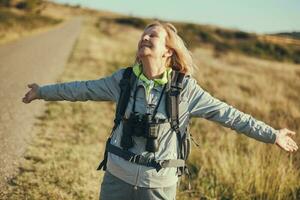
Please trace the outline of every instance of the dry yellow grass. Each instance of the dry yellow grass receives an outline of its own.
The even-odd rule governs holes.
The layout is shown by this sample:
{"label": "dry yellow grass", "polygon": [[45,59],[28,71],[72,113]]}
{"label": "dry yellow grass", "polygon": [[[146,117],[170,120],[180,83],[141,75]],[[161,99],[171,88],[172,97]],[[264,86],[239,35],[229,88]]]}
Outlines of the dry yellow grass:
{"label": "dry yellow grass", "polygon": [[41,33],[49,30],[60,23],[62,19],[48,17],[48,16],[29,13],[12,8],[0,8],[0,44],[4,44],[27,36]]}
{"label": "dry yellow grass", "polygon": [[[20,166],[20,174],[8,184],[6,192],[0,196],[6,199],[97,199],[99,194],[99,187],[103,172],[99,172],[95,170],[102,156],[103,145],[111,127],[114,114],[114,107],[112,103],[104,102],[48,102],[45,114],[40,117],[40,123],[36,125],[37,136],[28,150],[24,160]],[[187,186],[188,181],[184,179],[178,192],[178,199],[242,199],[299,199],[300,183],[300,167],[299,152],[292,155],[284,152],[274,145],[260,143],[228,129],[207,121],[199,119],[193,119],[191,130],[195,138],[201,145],[200,149],[193,148],[193,152],[189,161],[192,173],[192,191],[181,190]],[[261,60],[235,54],[229,54],[215,58],[212,50],[199,48],[192,53],[199,68],[195,76],[201,86],[209,91],[212,95],[225,101],[243,111],[252,115],[276,128],[285,127],[291,128],[300,134],[299,126],[300,122],[299,96],[300,86],[300,65],[295,65]],[[84,21],[83,29],[63,74],[57,82],[64,82],[74,80],[96,79],[109,74],[120,67],[130,65],[133,61],[137,42],[141,32],[137,30],[114,24],[107,24],[92,16],[87,16]],[[299,145],[299,135],[295,138]]]}
{"label": "dry yellow grass", "polygon": [[[299,169],[300,167],[299,152],[291,155],[281,150],[276,146],[257,142],[233,131],[203,120],[193,120],[194,125],[192,131],[201,143],[202,148],[193,152],[191,161],[194,171],[194,190],[188,195],[191,197],[198,197],[202,195],[210,198],[249,199],[299,199],[300,177]],[[212,51],[208,49],[197,49],[194,53],[194,58],[199,68],[196,77],[201,86],[207,89],[210,93],[241,110],[277,128],[287,127],[299,133],[300,113],[300,103],[298,94],[300,90],[299,75],[300,66],[291,64],[266,61],[235,54],[230,54],[215,58]],[[299,145],[299,135],[295,138]]]}
{"label": "dry yellow grass", "polygon": [[278,36],[274,36],[266,35],[265,36],[261,36],[260,39],[265,41],[269,41],[277,44],[290,45],[295,45],[300,46],[300,41],[296,39],[291,38],[287,38]]}

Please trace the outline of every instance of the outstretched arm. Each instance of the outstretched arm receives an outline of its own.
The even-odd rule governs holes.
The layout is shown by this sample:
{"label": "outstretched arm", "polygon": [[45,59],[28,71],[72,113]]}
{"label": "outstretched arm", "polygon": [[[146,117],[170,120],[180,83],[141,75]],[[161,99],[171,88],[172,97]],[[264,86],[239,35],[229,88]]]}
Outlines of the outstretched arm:
{"label": "outstretched arm", "polygon": [[32,89],[28,92],[27,92],[22,100],[25,103],[29,103],[33,100],[38,99],[43,99],[47,101],[58,101],[63,100],[75,102],[73,101],[85,101],[89,100],[100,101],[117,101],[120,90],[118,85],[121,78],[124,70],[119,70],[110,76],[98,79],[99,80],[76,81],[70,82],[53,84],[42,86],[41,87],[36,84],[29,84],[28,87]]}
{"label": "outstretched arm", "polygon": [[246,114],[227,104],[213,97],[208,93],[201,88],[193,78],[190,81],[188,94],[189,98],[189,111],[191,117],[202,117],[219,123],[223,125],[239,132],[243,133],[249,137],[253,138],[262,142],[276,144],[284,150],[292,152],[298,149],[297,145],[290,136],[296,133],[286,129],[276,130],[270,126],[265,123],[254,118],[250,115]]}

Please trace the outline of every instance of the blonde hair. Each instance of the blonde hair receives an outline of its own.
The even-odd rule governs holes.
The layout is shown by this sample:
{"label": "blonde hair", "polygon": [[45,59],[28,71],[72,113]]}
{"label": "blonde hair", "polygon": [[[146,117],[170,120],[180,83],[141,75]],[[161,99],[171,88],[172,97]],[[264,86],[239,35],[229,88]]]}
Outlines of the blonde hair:
{"label": "blonde hair", "polygon": [[[166,65],[174,70],[179,71],[183,73],[192,75],[193,72],[195,68],[195,65],[192,58],[191,53],[187,48],[184,42],[181,37],[177,34],[177,30],[174,25],[170,24],[172,23],[168,23],[157,21],[155,21],[146,26],[145,30],[151,27],[155,26],[159,26],[163,28],[166,32],[167,33],[166,42],[166,46],[173,51],[172,56],[168,59],[167,60]],[[138,56],[136,56],[136,60],[135,61],[136,63],[140,63]]]}

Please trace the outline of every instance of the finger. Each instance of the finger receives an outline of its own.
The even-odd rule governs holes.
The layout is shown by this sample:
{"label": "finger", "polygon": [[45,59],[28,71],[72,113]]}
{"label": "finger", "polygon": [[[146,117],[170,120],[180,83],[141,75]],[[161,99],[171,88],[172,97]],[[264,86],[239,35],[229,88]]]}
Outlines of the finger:
{"label": "finger", "polygon": [[292,153],[293,152],[297,151],[297,149],[293,147],[292,149]]}
{"label": "finger", "polygon": [[294,145],[294,149],[297,150],[298,150],[298,146],[296,145]]}
{"label": "finger", "polygon": [[287,143],[281,146],[285,151],[289,151],[289,147]]}
{"label": "finger", "polygon": [[287,136],[286,141],[288,144],[296,145],[296,143],[291,137]]}
{"label": "finger", "polygon": [[30,83],[32,84],[28,84],[29,89],[30,88],[33,88],[34,84],[35,83]]}
{"label": "finger", "polygon": [[288,147],[287,148],[291,151],[295,151],[296,149],[296,147],[290,144],[286,146]]}
{"label": "finger", "polygon": [[298,149],[298,147],[296,143],[295,143],[292,139],[288,141],[287,146],[293,150],[293,151],[297,151]]}
{"label": "finger", "polygon": [[290,138],[288,138],[287,141],[287,145],[288,145],[294,148],[298,148],[298,147],[295,141]]}
{"label": "finger", "polygon": [[291,143],[294,147],[298,147],[295,141],[291,140]]}
{"label": "finger", "polygon": [[23,98],[25,102],[28,102],[28,96],[26,96]]}
{"label": "finger", "polygon": [[28,102],[29,101],[25,98],[23,98],[22,101],[27,104]]}
{"label": "finger", "polygon": [[30,97],[29,95],[25,95],[24,99],[27,101],[31,98]]}
{"label": "finger", "polygon": [[295,132],[288,129],[286,130],[288,135],[295,135],[296,133]]}
{"label": "finger", "polygon": [[289,145],[287,146],[286,147],[286,151],[291,152],[293,152],[293,148]]}
{"label": "finger", "polygon": [[26,96],[22,98],[24,99],[26,103],[30,103],[32,98],[31,97],[30,93],[28,93],[25,95]]}
{"label": "finger", "polygon": [[291,145],[291,147],[295,150],[297,150],[299,148],[295,145]]}

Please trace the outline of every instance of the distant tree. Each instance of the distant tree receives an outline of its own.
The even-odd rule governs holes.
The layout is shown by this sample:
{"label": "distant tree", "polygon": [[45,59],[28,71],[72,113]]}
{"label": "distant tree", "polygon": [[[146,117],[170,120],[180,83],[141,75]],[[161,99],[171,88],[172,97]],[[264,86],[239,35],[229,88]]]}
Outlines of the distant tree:
{"label": "distant tree", "polygon": [[36,10],[42,3],[42,0],[23,0],[25,1],[20,1],[20,2],[16,4],[16,7],[19,9],[26,10],[31,12]]}
{"label": "distant tree", "polygon": [[11,0],[0,0],[0,7],[9,7],[11,4]]}

